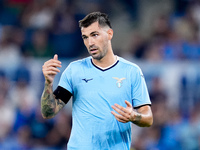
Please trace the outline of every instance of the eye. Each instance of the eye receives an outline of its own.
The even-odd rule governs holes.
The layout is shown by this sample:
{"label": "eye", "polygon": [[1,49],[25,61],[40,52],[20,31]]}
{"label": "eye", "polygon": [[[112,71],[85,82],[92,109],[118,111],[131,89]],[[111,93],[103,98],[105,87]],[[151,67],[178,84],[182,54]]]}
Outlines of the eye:
{"label": "eye", "polygon": [[85,40],[89,37],[86,36],[82,36],[82,39]]}
{"label": "eye", "polygon": [[99,34],[95,33],[91,35],[93,36],[91,37],[95,38],[99,36]]}
{"label": "eye", "polygon": [[91,36],[96,37],[98,36],[98,34],[94,34]]}

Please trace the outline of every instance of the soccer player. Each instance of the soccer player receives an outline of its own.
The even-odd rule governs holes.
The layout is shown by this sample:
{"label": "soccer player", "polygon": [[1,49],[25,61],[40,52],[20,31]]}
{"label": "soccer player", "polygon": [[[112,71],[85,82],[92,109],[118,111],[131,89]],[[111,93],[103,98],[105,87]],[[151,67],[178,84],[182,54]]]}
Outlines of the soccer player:
{"label": "soccer player", "polygon": [[59,71],[58,67],[61,67],[61,63],[58,59],[58,55],[54,55],[54,58],[45,62],[43,66],[43,72],[45,79],[45,85],[41,100],[41,111],[44,118],[52,118],[62,109],[73,95],[72,110],[72,126],[71,135],[67,147],[68,150],[129,150],[131,143],[131,122],[142,127],[148,127],[152,125],[153,119],[150,105],[151,103],[143,74],[140,68],[136,65],[114,54],[112,48],[111,40],[113,36],[113,31],[108,17],[106,14],[98,12],[94,12],[89,14],[79,22],[83,40],[86,47],[91,56],[70,63],[61,76],[58,86],[54,92],[52,89],[53,81],[55,76]]}

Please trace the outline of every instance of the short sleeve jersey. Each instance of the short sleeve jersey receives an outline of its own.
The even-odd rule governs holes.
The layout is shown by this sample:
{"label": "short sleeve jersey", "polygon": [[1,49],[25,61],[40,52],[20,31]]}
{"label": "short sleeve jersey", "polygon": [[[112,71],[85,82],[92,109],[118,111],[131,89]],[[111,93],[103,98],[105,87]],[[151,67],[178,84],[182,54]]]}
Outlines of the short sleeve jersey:
{"label": "short sleeve jersey", "polygon": [[114,110],[110,107],[116,103],[126,108],[125,100],[129,101],[134,107],[138,107],[143,105],[147,105],[151,104],[149,97],[148,91],[146,85],[145,80],[140,68],[136,65],[118,56],[118,61],[112,66],[108,68],[103,70],[92,63],[91,57],[87,57],[87,58],[80,60],[72,62],[65,70],[62,74],[58,85],[71,92],[73,96],[72,109],[72,129],[70,138],[68,144],[68,150],[129,150],[131,143],[131,123],[122,123],[117,120],[110,112]]}

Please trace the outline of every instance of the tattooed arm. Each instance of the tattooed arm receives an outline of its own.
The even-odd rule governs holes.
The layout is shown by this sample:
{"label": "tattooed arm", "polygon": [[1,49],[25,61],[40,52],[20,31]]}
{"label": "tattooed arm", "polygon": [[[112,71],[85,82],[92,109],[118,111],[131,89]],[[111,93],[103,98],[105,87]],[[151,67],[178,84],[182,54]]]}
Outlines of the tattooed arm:
{"label": "tattooed arm", "polygon": [[53,93],[52,87],[55,76],[61,70],[57,69],[57,67],[61,67],[61,63],[58,59],[58,55],[54,55],[54,58],[47,61],[46,61],[42,67],[42,69],[45,79],[45,85],[43,93],[41,99],[41,112],[43,117],[49,119],[47,118],[52,118],[64,107],[65,103],[59,99],[56,99]]}
{"label": "tattooed arm", "polygon": [[134,113],[135,115],[132,114],[132,117],[130,119],[131,122],[141,127],[148,127],[152,125],[153,121],[153,117],[150,106],[149,105],[146,105],[142,106],[135,110],[137,111]]}
{"label": "tattooed arm", "polygon": [[43,118],[47,119],[52,118],[65,106],[65,104],[62,100],[58,99],[56,99],[53,93],[52,87],[51,84],[45,83],[45,87],[41,98],[41,110]]}

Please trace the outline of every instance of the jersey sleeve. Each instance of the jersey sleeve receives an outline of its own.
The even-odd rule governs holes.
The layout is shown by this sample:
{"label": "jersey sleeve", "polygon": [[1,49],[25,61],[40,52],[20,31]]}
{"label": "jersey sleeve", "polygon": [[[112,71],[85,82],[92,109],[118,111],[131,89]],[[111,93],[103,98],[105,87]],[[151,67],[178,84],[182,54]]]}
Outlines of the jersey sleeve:
{"label": "jersey sleeve", "polygon": [[138,107],[144,105],[151,105],[151,101],[150,100],[149,95],[146,84],[143,74],[140,68],[138,67],[137,69],[132,72],[132,78],[133,76],[132,85],[132,99],[133,107]]}
{"label": "jersey sleeve", "polygon": [[60,79],[59,82],[58,86],[60,86],[67,90],[72,94],[73,94],[73,90],[72,79],[71,74],[72,74],[71,70],[72,72],[71,67],[71,65],[69,65],[64,71],[62,74]]}

